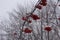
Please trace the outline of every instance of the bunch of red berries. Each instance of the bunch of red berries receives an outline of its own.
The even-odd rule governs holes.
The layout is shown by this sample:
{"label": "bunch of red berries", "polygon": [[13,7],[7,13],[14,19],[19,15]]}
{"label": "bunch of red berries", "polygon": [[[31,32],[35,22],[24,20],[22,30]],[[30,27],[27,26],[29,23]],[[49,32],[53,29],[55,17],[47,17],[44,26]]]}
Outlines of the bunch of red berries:
{"label": "bunch of red berries", "polygon": [[[47,4],[47,0],[41,0],[41,1],[38,5],[34,6],[39,9],[42,9],[42,7],[43,6],[46,6]],[[41,5],[42,5],[42,6],[41,6]]]}
{"label": "bunch of red berries", "polygon": [[32,29],[26,28],[22,31],[26,33],[31,33],[33,31],[31,30]]}

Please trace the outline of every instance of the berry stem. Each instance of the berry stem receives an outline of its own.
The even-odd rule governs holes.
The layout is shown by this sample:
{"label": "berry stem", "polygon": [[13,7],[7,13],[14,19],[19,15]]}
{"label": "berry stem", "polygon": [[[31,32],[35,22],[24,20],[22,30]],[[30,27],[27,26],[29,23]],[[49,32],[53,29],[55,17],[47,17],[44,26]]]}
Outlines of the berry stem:
{"label": "berry stem", "polygon": [[48,32],[48,40],[49,40],[49,30]]}

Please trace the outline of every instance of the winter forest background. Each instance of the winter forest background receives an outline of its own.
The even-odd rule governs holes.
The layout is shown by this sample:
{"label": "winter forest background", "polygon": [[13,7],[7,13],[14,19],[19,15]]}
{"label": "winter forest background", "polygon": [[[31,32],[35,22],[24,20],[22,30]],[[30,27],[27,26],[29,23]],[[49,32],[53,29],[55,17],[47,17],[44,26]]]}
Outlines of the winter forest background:
{"label": "winter forest background", "polygon": [[[22,17],[24,17],[24,16],[29,15],[30,12],[33,10],[36,4],[39,4],[37,3],[38,2],[38,0],[0,0],[0,40],[48,40],[48,35],[47,35],[47,32],[43,30],[44,32],[43,32],[43,39],[39,38],[42,37],[41,35],[41,27],[40,26],[43,25],[43,28],[44,28],[44,26],[48,26],[46,25],[47,23],[45,22],[46,21],[46,19],[44,19],[46,15],[46,6],[43,6],[43,9],[40,10],[39,9],[36,9],[36,11],[34,11],[34,14],[38,15],[40,18],[42,13],[43,14],[42,20],[43,19],[42,21],[42,24],[41,24],[41,20],[39,19],[39,20],[33,20],[31,17],[30,19],[32,20],[32,23],[29,24],[29,23],[26,22],[24,26],[25,29],[27,27],[33,30],[33,31],[32,33],[29,33],[29,34],[23,33],[21,35],[23,35],[20,37],[21,39],[19,39],[20,33],[21,32],[21,28],[22,28],[24,22],[24,20],[22,20]],[[50,20],[49,20],[49,26],[53,26],[53,27],[51,27],[52,28],[52,31],[50,32],[50,34],[49,34],[49,40],[60,40],[60,21],[59,21],[60,19],[58,20],[57,18],[59,18],[60,17],[60,0],[49,0],[47,2],[48,3],[47,10],[50,10],[51,12],[49,12],[49,17],[48,18],[52,18],[51,22],[53,22],[53,23],[50,23]],[[55,9],[55,13],[56,13],[57,18],[54,16],[51,17],[51,15],[54,15],[52,13],[54,12],[54,9],[53,8],[54,8],[54,5],[56,5],[57,4],[56,9]],[[57,2],[59,2],[57,3]],[[57,22],[56,21],[57,20]],[[57,23],[58,22],[58,24]],[[48,12],[48,11],[47,11]],[[51,12],[52,12],[52,13]],[[51,13],[51,14],[50,13]],[[53,17],[53,18],[52,18]],[[55,18],[55,19],[54,18]],[[29,26],[29,27],[28,27]],[[29,39],[30,38],[30,39]]]}

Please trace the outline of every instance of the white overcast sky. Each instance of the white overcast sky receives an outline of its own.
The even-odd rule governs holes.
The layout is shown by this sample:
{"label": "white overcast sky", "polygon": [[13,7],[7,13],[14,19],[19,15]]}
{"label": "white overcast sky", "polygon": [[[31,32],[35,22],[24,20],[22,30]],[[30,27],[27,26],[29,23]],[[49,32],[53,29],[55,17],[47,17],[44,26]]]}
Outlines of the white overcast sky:
{"label": "white overcast sky", "polygon": [[0,19],[7,18],[8,18],[8,14],[7,11],[10,11],[8,12],[12,11],[12,10],[17,8],[17,4],[25,5],[29,5],[31,1],[34,1],[36,4],[37,0],[0,0]]}
{"label": "white overcast sky", "polygon": [[31,1],[38,1],[36,0],[0,0],[0,19],[3,18],[8,18],[8,14],[7,11],[10,11],[8,12],[12,11],[12,10],[17,8],[17,4],[25,5],[26,4]]}

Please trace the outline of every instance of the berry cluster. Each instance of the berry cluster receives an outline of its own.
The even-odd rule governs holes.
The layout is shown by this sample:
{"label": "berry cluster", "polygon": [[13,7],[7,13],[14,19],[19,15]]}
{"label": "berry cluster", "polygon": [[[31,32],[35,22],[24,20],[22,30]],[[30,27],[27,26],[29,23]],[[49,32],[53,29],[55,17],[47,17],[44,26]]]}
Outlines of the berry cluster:
{"label": "berry cluster", "polygon": [[45,27],[44,31],[45,30],[48,31],[48,32],[52,30],[51,27]]}
{"label": "berry cluster", "polygon": [[[46,6],[47,5],[47,1],[45,0],[41,0],[41,1],[38,5],[34,6],[39,9],[42,9],[42,7],[43,6]],[[41,6],[41,5],[42,5],[42,6]]]}
{"label": "berry cluster", "polygon": [[22,31],[26,33],[31,33],[33,31],[31,30],[32,29],[26,28]]}

